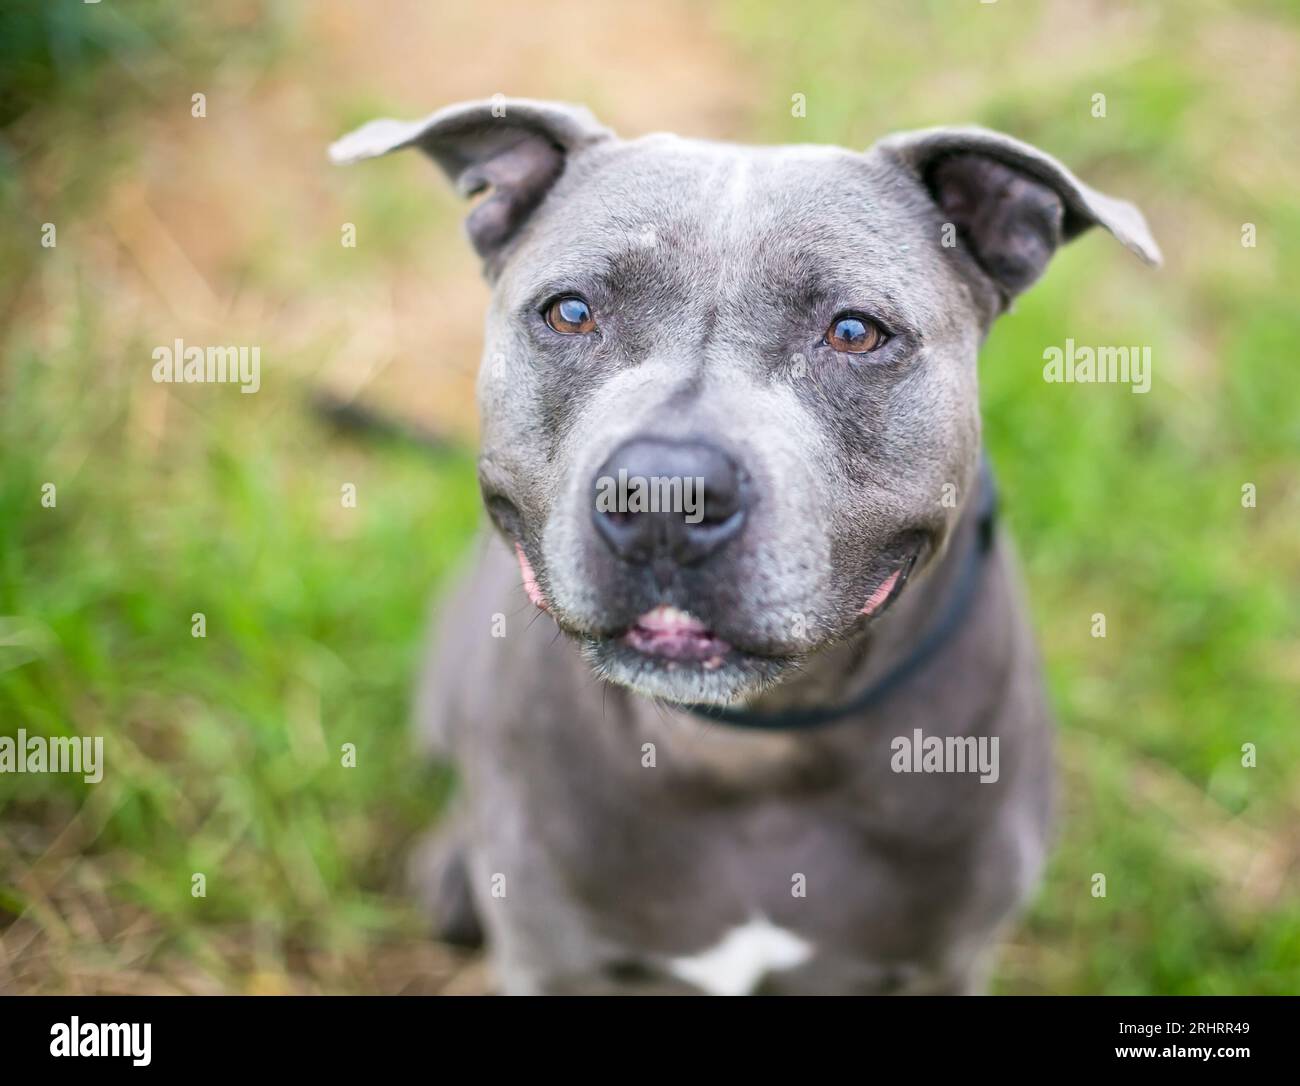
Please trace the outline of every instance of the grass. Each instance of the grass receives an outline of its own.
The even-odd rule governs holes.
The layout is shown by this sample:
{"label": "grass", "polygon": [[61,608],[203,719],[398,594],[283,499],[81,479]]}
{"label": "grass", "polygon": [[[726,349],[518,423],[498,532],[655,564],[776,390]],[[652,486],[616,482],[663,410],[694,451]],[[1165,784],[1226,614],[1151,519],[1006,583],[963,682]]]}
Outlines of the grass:
{"label": "grass", "polygon": [[[413,833],[436,817],[447,780],[410,757],[406,701],[427,600],[472,533],[478,512],[472,468],[463,454],[435,461],[402,449],[359,450],[342,443],[293,406],[302,390],[269,388],[257,407],[282,402],[282,409],[250,410],[236,389],[183,421],[180,448],[133,449],[128,407],[70,365],[17,361],[23,381],[5,401],[6,469],[0,494],[0,517],[6,525],[0,612],[10,616],[8,658],[0,651],[0,717],[35,732],[103,735],[114,768],[98,786],[59,776],[5,779],[4,907],[16,915],[49,907],[62,833],[75,826],[75,849],[110,884],[109,897],[148,914],[151,930],[166,931],[149,953],[168,953],[179,939],[221,986],[241,986],[240,979],[207,940],[254,928],[273,945],[277,970],[295,947],[329,947],[333,953],[360,953],[379,934],[414,930],[403,899],[380,892],[400,884],[402,857]],[[26,409],[31,403],[62,404],[53,417],[78,419],[78,427],[60,427]],[[46,479],[57,480],[57,508],[32,503]],[[195,872],[207,877],[207,897],[190,896]],[[356,485],[357,507],[342,506],[342,484]],[[343,744],[355,744],[355,767],[344,767]],[[148,970],[150,959],[113,967]],[[191,636],[199,613],[207,636]]]}
{"label": "grass", "polygon": [[[350,175],[288,207],[274,200],[279,163],[246,153],[207,175],[191,165],[169,215],[159,116],[208,73],[277,119],[296,108],[278,87],[312,85],[322,102],[283,157],[299,175],[327,138],[391,95],[314,58],[313,28],[276,9],[284,47],[210,48],[176,59],[138,56],[152,78],[143,93],[108,60],[68,81],[25,75],[26,113],[5,130],[4,311],[0,391],[0,732],[104,735],[114,771],[95,787],[64,777],[0,777],[0,990],[429,991],[455,975],[460,963],[426,945],[401,881],[407,846],[436,817],[450,781],[411,758],[406,719],[427,604],[468,546],[478,519],[471,453],[431,457],[398,444],[356,445],[325,429],[304,406],[322,379],[393,356],[422,357],[430,307],[465,273],[450,200],[424,198],[425,173]],[[1283,130],[1300,97],[1288,58],[1300,43],[1295,11],[1270,3],[1234,12],[1203,2],[1126,15],[1121,6],[1011,5],[884,4],[865,17],[859,7],[814,0],[800,6],[735,4],[702,30],[756,89],[742,137],[865,144],[890,129],[951,121],[986,122],[1052,149],[1095,186],[1142,203],[1168,256],[1153,274],[1095,231],[1069,247],[989,338],[981,365],[986,433],[1019,549],[1058,715],[1063,792],[1059,843],[1031,912],[1011,937],[994,985],[999,992],[1300,992],[1300,514],[1300,384],[1293,374],[1300,288],[1300,150]],[[219,328],[215,341],[266,344],[262,393],[151,385],[146,364],[152,344]],[[1077,343],[1151,346],[1153,391],[1044,384],[1041,352],[1072,337]],[[91,98],[113,111],[111,136],[75,121]],[[141,169],[162,233],[125,197]],[[354,219],[366,243],[353,255],[336,244],[341,219]],[[363,322],[391,297],[395,333]],[[59,223],[58,249],[34,246],[42,221]],[[188,267],[219,296],[204,314]],[[185,234],[196,208],[211,216],[207,233]],[[234,228],[253,241],[220,250],[220,235]],[[789,116],[792,93],[807,95],[807,117]],[[1089,115],[1093,93],[1107,94],[1107,118]],[[1257,248],[1240,245],[1244,222],[1257,224]],[[207,897],[190,896],[194,873],[207,875]],[[342,484],[356,484],[356,509],[341,504]],[[57,485],[57,507],[39,502],[46,482]],[[1091,636],[1094,614],[1106,615],[1106,638]],[[206,638],[190,636],[195,613],[205,615]],[[381,393],[400,361],[367,385]],[[566,86],[525,88],[563,98]]]}

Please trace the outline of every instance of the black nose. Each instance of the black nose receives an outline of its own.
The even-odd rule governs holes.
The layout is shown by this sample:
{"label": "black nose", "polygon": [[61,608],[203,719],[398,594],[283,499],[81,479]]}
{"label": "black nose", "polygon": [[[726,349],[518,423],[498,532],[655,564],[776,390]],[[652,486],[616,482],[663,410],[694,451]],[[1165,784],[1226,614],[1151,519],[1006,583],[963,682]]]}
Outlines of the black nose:
{"label": "black nose", "polygon": [[594,525],[601,536],[618,557],[639,564],[669,561],[680,566],[699,563],[739,533],[745,519],[746,489],[741,470],[727,453],[706,442],[676,442],[651,438],[636,438],[619,447],[598,471],[594,486]]}

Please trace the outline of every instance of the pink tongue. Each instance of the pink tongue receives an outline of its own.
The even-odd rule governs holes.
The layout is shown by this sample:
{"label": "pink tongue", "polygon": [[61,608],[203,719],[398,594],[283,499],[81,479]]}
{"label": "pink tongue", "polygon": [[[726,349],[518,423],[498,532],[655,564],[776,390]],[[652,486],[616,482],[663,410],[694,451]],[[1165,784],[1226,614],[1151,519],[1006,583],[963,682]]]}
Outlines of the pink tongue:
{"label": "pink tongue", "polygon": [[535,573],[520,544],[516,542],[515,549],[519,564],[525,590],[531,602],[540,609],[544,611],[548,610],[546,600],[538,585]]}
{"label": "pink tongue", "polygon": [[665,605],[661,605],[639,617],[626,634],[627,642],[640,652],[672,660],[700,661],[707,670],[721,666],[724,657],[731,647],[728,643],[712,634],[702,622],[686,612]]}
{"label": "pink tongue", "polygon": [[885,579],[870,596],[861,611],[863,615],[870,615],[883,605],[888,598],[899,578],[901,571],[896,569],[890,576]]}

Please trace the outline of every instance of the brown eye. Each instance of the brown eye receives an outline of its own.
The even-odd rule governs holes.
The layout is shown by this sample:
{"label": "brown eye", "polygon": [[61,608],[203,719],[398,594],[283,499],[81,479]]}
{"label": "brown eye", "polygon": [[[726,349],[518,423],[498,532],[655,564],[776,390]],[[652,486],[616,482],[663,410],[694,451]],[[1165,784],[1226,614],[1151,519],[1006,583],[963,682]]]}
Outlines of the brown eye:
{"label": "brown eye", "polygon": [[825,335],[825,342],[835,350],[843,353],[858,354],[867,353],[877,349],[886,342],[887,336],[879,325],[867,318],[852,314],[841,314],[833,320]]}
{"label": "brown eye", "polygon": [[551,329],[562,334],[584,334],[594,331],[596,327],[594,317],[586,301],[574,294],[555,298],[545,309],[545,320]]}

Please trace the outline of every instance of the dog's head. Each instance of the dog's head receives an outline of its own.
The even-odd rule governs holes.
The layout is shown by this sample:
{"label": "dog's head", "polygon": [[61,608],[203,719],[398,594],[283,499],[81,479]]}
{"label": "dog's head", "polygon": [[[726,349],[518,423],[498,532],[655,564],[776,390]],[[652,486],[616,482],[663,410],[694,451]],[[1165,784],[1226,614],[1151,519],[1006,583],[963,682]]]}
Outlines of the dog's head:
{"label": "dog's head", "polygon": [[1153,264],[1159,252],[1136,208],[1091,190],[1051,157],[1008,137],[977,128],[938,129],[892,136],[863,153],[825,146],[747,147],[655,135],[622,141],[578,107],[499,99],[450,107],[414,124],[376,121],[334,144],[335,161],[351,161],[416,146],[434,159],[465,196],[482,196],[466,226],[494,288],[479,383],[482,423],[481,483],[487,510],[516,550],[528,594],[585,647],[599,674],[645,693],[678,701],[723,703],[752,695],[820,648],[862,630],[944,546],[973,488],[980,441],[975,354],[992,321],[1041,274],[1057,246],[1097,223]]}

